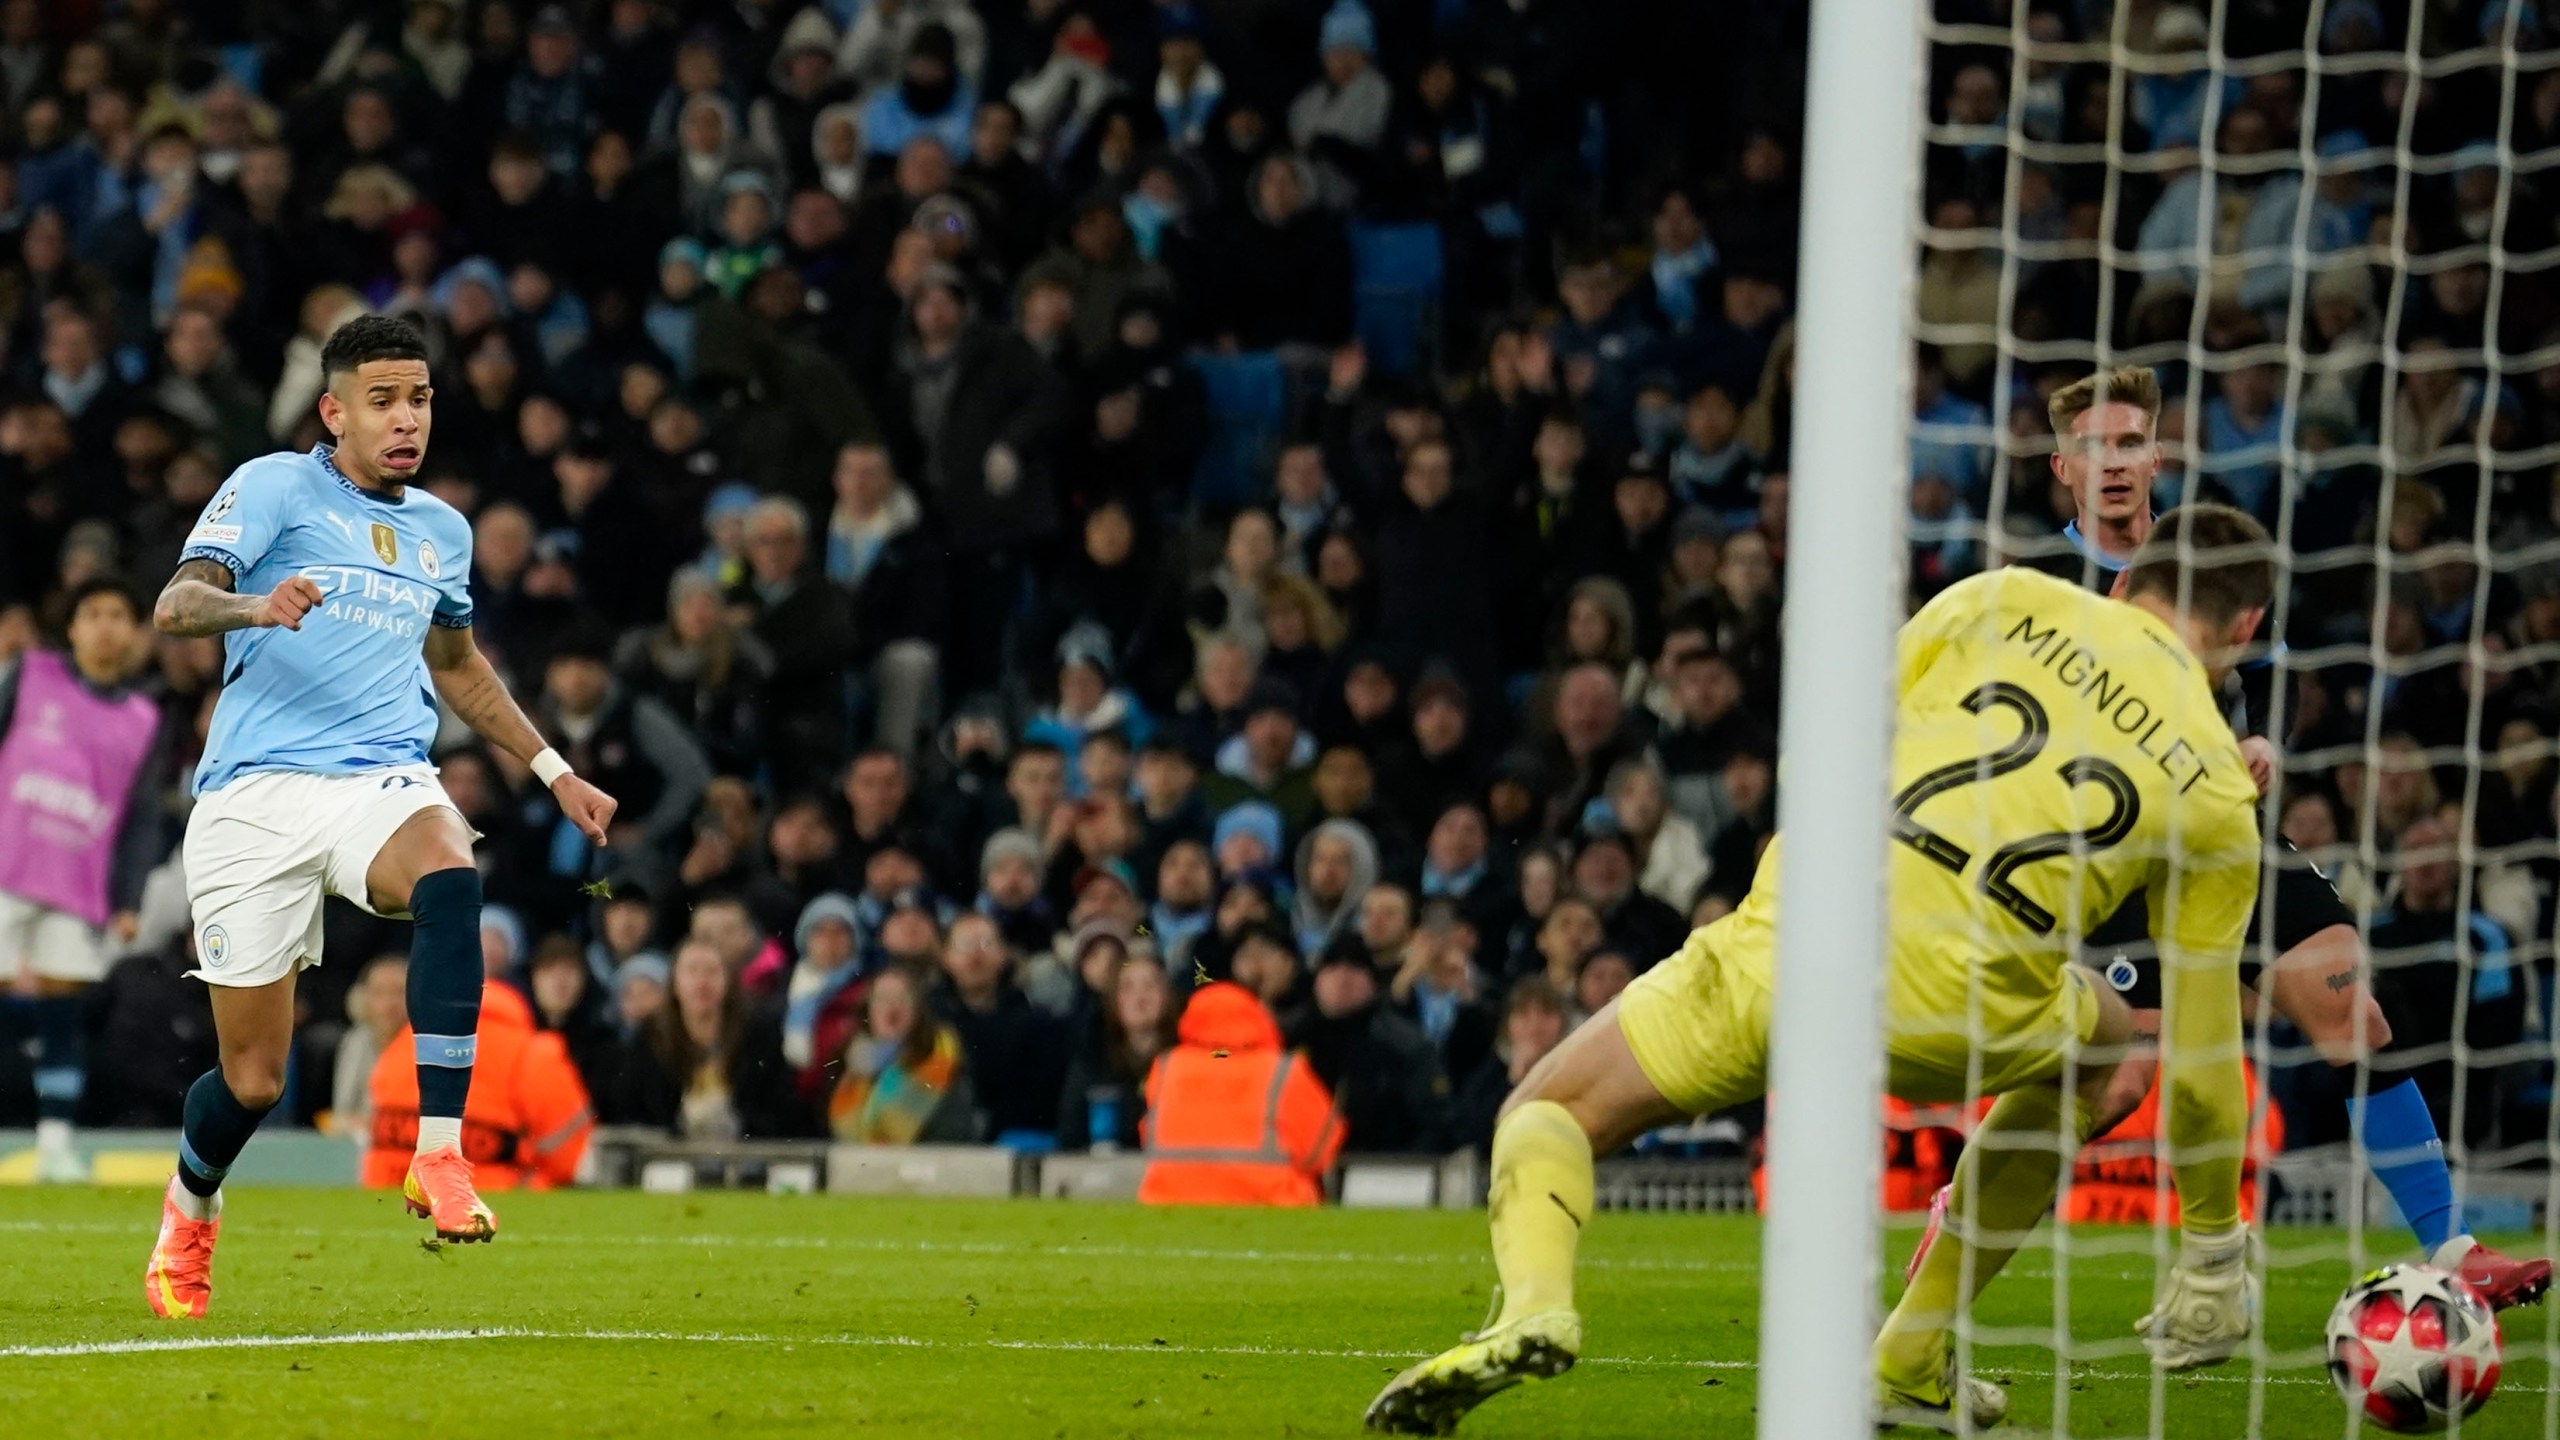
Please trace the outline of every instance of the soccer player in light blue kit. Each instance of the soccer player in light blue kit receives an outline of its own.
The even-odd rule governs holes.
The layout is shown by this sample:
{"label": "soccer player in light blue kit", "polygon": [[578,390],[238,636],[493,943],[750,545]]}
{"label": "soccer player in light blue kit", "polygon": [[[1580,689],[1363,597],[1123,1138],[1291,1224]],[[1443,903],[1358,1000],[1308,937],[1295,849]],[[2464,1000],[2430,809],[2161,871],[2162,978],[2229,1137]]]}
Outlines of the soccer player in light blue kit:
{"label": "soccer player in light blue kit", "polygon": [[476,1195],[460,1129],[475,1051],[482,972],[478,934],[482,899],[467,826],[427,763],[440,698],[477,733],[529,764],[573,823],[601,845],[617,806],[548,748],[471,639],[470,524],[435,496],[409,487],[427,451],[432,392],[423,337],[404,320],[368,315],[341,326],[324,345],[320,415],[335,443],[243,464],[206,507],[153,613],[164,634],[225,637],[224,683],[199,769],[183,853],[201,976],[210,984],[220,1060],[186,1095],[181,1153],[145,1279],[149,1306],[164,1318],[201,1318],[207,1307],[224,1175],[281,1091],[292,1033],[295,972],[321,960],[323,898],[334,893],[375,914],[415,920],[406,1004],[417,1044],[420,1121],[404,1198],[447,1241],[488,1241],[495,1217]]}

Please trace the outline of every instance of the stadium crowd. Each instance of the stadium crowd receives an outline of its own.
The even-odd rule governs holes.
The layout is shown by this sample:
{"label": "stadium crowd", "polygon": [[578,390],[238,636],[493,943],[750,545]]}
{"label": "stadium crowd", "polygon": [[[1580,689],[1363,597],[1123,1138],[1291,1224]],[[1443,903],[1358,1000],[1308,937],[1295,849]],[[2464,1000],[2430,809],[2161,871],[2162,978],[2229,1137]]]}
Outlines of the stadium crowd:
{"label": "stadium crowd", "polygon": [[[441,778],[482,839],[488,972],[562,1040],[600,1117],[687,1134],[1136,1145],[1149,1067],[1186,1037],[1185,999],[1209,980],[1250,989],[1336,1100],[1353,1151],[1426,1152],[1484,1140],[1508,1085],[1576,1023],[1743,892],[1772,823],[1792,370],[1803,6],[1635,0],[596,0],[596,4],[0,0],[0,662],[57,638],[72,587],[105,574],[148,596],[232,466],[316,440],[320,340],[368,309],[416,319],[441,381],[424,484],[473,518],[476,634],[564,755],[623,804],[611,846],[591,847],[517,766],[448,726]],[[2373,943],[2473,1045],[2463,1136],[2541,1151],[2560,691],[2559,304],[2543,274],[2488,259],[2560,244],[2560,193],[2496,163],[2560,141],[2560,70],[2528,74],[2509,116],[2475,75],[2215,78],[2198,9],[2125,0],[2144,72],[1942,46],[1932,67],[1919,356],[1911,488],[1913,601],[2063,525],[2075,501],[2047,482],[2043,397],[2109,347],[2168,346],[2163,493],[2231,498],[2291,537],[2281,829],[2374,910]],[[222,665],[219,641],[160,639],[134,658],[166,719],[137,859],[118,878],[139,933],[90,1006],[87,1122],[169,1125],[211,1042],[172,856]],[[305,973],[294,1113],[361,1134],[372,1059],[400,1025],[399,926],[333,904],[325,968]],[[2429,53],[2541,35],[2531,6],[2425,6]],[[2229,55],[2300,46],[2302,4],[2230,6]],[[2382,6],[2330,0],[2323,55],[2403,47]],[[2020,3],[2040,44],[2111,35],[2105,3]],[[2079,362],[2003,364],[2003,338],[2091,344]],[[15,1055],[0,1059],[0,1126],[32,1109]],[[2342,1132],[2326,1100],[2287,1115],[2297,1141]],[[1941,19],[2009,25],[2000,0],[1943,0]],[[2081,158],[2092,140],[2158,163],[2130,171]],[[2361,245],[2398,232],[2418,258],[2401,271]],[[1747,1146],[1748,1120],[1697,1144]]]}

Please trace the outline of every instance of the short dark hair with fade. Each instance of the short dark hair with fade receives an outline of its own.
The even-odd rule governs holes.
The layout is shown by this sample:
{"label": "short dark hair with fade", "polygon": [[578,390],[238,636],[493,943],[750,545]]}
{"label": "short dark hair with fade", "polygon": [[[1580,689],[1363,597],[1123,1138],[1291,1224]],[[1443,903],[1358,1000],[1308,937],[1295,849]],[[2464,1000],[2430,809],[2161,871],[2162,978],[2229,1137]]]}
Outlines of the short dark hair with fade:
{"label": "short dark hair with fade", "polygon": [[2126,596],[2154,595],[2220,624],[2271,605],[2278,578],[2278,563],[2274,545],[2266,529],[2247,513],[2226,505],[2199,503],[2173,509],[2155,521],[2146,540],[2127,569]]}
{"label": "short dark hair with fade", "polygon": [[332,332],[322,348],[323,382],[370,362],[390,360],[424,362],[429,358],[424,335],[407,320],[391,315],[367,314],[347,321]]}

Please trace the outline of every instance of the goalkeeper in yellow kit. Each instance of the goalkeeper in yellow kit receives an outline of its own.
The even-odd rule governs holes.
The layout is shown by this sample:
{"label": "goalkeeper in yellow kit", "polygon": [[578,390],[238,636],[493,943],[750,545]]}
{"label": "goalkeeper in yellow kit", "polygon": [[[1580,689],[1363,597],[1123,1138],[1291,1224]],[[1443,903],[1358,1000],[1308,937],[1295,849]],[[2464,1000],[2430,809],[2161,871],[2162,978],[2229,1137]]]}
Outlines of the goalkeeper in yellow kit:
{"label": "goalkeeper in yellow kit", "polygon": [[[2258,523],[2228,507],[2195,505],[2163,515],[2132,562],[2122,603],[2019,567],[1954,585],[1912,619],[1900,634],[1885,1049],[1889,1091],[1915,1103],[2000,1095],[1957,1169],[1947,1240],[1932,1247],[1875,1344],[1884,1419],[1947,1428],[1997,1424],[2008,1405],[1999,1387],[1954,1373],[1949,1327],[2051,1206],[2060,1166],[2087,1138],[2132,1027],[2126,1004],[2071,961],[2077,939],[2136,893],[2146,897],[2164,974],[2163,1097],[2185,1236],[2161,1300],[2139,1323],[2159,1363],[2175,1370],[2225,1360],[2249,1333],[2255,1307],[2237,1196],[2247,1118],[2237,966],[2260,878],[2256,791],[2215,692],[2262,619],[2276,583],[2272,544]],[[1395,1378],[1366,1413],[1371,1429],[1436,1435],[1500,1389],[1571,1368],[1583,1340],[1572,1292],[1574,1246],[1593,1208],[1593,1161],[1654,1127],[1749,1100],[1765,1091],[1781,843],[1772,843],[1743,905],[1690,938],[1535,1067],[1510,1097],[1493,1141],[1490,1219],[1502,1306],[1490,1328]]]}

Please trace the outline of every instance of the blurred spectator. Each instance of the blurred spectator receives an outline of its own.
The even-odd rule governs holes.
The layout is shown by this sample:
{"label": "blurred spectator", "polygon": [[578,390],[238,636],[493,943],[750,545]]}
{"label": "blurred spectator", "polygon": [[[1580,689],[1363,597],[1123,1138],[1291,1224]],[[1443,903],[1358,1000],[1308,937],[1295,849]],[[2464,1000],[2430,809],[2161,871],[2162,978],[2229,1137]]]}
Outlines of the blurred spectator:
{"label": "blurred spectator", "polygon": [[[1300,727],[1298,696],[1283,683],[1269,681],[1256,683],[1242,707],[1245,717],[1241,732],[1217,748],[1216,772],[1204,782],[1208,804],[1222,816],[1242,804],[1255,801],[1271,806],[1292,832],[1306,824],[1314,812],[1313,774],[1314,742]],[[1264,863],[1278,860],[1276,844]],[[1220,846],[1222,869],[1226,859]]]}
{"label": "blurred spectator", "polygon": [[1054,1131],[1081,1118],[1059,1110],[1059,1076],[1068,1063],[1066,1042],[1057,1023],[1032,1004],[1012,978],[1013,961],[994,922],[984,915],[968,914],[953,920],[942,946],[940,982],[931,996],[934,1013],[955,1032],[991,1136]]}
{"label": "blurred spectator", "polygon": [[693,1141],[791,1137],[816,1133],[816,1118],[797,1096],[782,1051],[778,1016],[750,1013],[747,997],[719,949],[706,940],[690,939],[676,947],[666,1001],[626,1044],[621,1066],[624,1090],[620,1110],[626,1122],[662,1129]]}
{"label": "blurred spectator", "polygon": [[1687,819],[1669,810],[1662,772],[1647,758],[1641,757],[1618,765],[1609,778],[1606,799],[1612,816],[1623,831],[1638,861],[1639,889],[1685,916],[1710,868],[1698,830]]}
{"label": "blurred spectator", "polygon": [[1345,1128],[1345,1151],[1377,1153],[1438,1153],[1448,1146],[1450,1087],[1429,1037],[1384,1002],[1384,987],[1365,948],[1353,935],[1335,943],[1319,958],[1313,981],[1313,1007],[1292,1033],[1306,1052],[1310,1067],[1334,1094]]}
{"label": "blurred spectator", "polygon": [[1146,1083],[1143,1139],[1148,1162],[1137,1197],[1144,1204],[1249,1204],[1312,1206],[1320,1202],[1322,1178],[1340,1155],[1345,1136],[1330,1093],[1301,1055],[1283,1048],[1280,1028],[1254,995],[1239,985],[1218,983],[1196,991],[1182,1013],[1176,1046],[1155,1061]]}
{"label": "blurred spectator", "polygon": [[1046,543],[1060,525],[1050,465],[1056,434],[1065,417],[1065,389],[1054,372],[1018,336],[971,316],[969,287],[957,272],[939,265],[928,268],[909,299],[909,336],[898,345],[894,400],[884,412],[903,449],[899,470],[923,477],[925,498],[938,508],[952,538],[951,583],[953,638],[950,682],[963,694],[991,681],[1025,584],[1025,547]]}
{"label": "blurred spectator", "polygon": [[[602,637],[583,632],[565,638],[553,648],[535,715],[543,730],[573,766],[622,802],[616,825],[641,843],[665,850],[685,830],[712,774],[703,749],[680,720],[654,698],[626,693],[613,677]],[[554,873],[582,874],[588,855],[565,818],[554,816],[554,829],[564,837],[549,844]],[[565,873],[560,857],[566,854],[577,858]]]}
{"label": "blurred spectator", "polygon": [[398,955],[382,955],[368,963],[347,995],[349,1027],[338,1041],[327,1130],[334,1135],[364,1139],[372,1133],[371,1085],[376,1063],[394,1035],[406,1030],[406,958]]}
{"label": "blurred spectator", "polygon": [[1122,962],[1113,978],[1112,990],[1086,1040],[1069,1062],[1058,1102],[1058,1143],[1061,1149],[1138,1149],[1142,1143],[1147,1078],[1157,1059],[1174,1048],[1180,1011],[1164,967],[1142,957]]}
{"label": "blurred spectator", "polygon": [[1456,1138],[1487,1154],[1503,1102],[1536,1063],[1556,1048],[1570,1028],[1565,997],[1541,976],[1527,976],[1512,984],[1505,998],[1500,1036],[1493,1048],[1459,1086],[1454,1105]]}
{"label": "blurred spectator", "polygon": [[740,625],[723,605],[718,581],[701,569],[676,570],[668,585],[666,624],[652,630],[627,631],[615,649],[613,671],[633,695],[653,699],[688,727],[714,768],[724,774],[751,774],[762,755],[766,723],[764,697],[776,667],[773,653],[756,633]]}
{"label": "blurred spectator", "polygon": [[853,612],[844,595],[810,565],[809,516],[794,499],[769,495],[750,510],[744,523],[749,572],[730,592],[729,601],[774,659],[768,690],[768,743],[776,768],[791,786],[814,786],[831,774],[844,744],[845,710],[841,672],[855,645]]}
{"label": "blurred spectator", "polygon": [[802,910],[794,928],[795,964],[785,987],[780,1042],[781,1056],[796,1077],[800,1095],[811,1100],[828,1090],[838,1072],[835,1064],[858,1023],[861,970],[859,947],[860,915],[855,902],[839,892],[814,897]]}
{"label": "blurred spectator", "polygon": [[617,1093],[620,1085],[621,1034],[610,1015],[608,995],[575,940],[555,934],[538,947],[528,969],[525,990],[530,999],[535,1029],[558,1037],[588,1096]]}
{"label": "blurred spectator", "polygon": [[1443,1076],[1471,1076],[1494,1043],[1495,1013],[1488,999],[1492,984],[1477,964],[1478,933],[1460,909],[1446,901],[1433,901],[1405,943],[1400,963],[1393,969],[1388,998],[1397,1012],[1416,1026],[1435,1047]]}
{"label": "blurred spectator", "polygon": [[1323,953],[1339,936],[1355,935],[1361,902],[1378,877],[1379,865],[1375,842],[1366,829],[1354,820],[1334,819],[1317,826],[1300,842],[1295,860],[1296,898],[1292,919],[1298,947],[1303,954]]}
{"label": "blurred spectator", "polygon": [[[2391,1047],[2398,1056],[2431,1055],[2410,1067],[2441,1132],[2476,1147],[2516,1142],[2518,1136],[2498,1137],[2501,1104],[2508,1098],[2512,1062],[2500,1057],[2524,1039],[2528,999],[2509,936],[2497,922],[2461,896],[2462,867],[2452,830],[2431,817],[2412,822],[2399,836],[2395,852],[2398,874],[2387,904],[2374,913],[2370,941],[2376,984],[2395,1018]],[[2456,1066],[2469,1072],[2457,1083]]]}
{"label": "blurred spectator", "polygon": [[829,1126],[838,1139],[862,1144],[968,1143],[984,1134],[985,1117],[976,1110],[972,1080],[960,1042],[924,1002],[923,983],[904,966],[893,966],[872,977],[865,1000],[863,1029],[846,1048],[844,1077],[828,1102]]}
{"label": "blurred spectator", "polygon": [[887,451],[877,444],[850,444],[838,452],[833,475],[836,503],[829,520],[823,566],[827,580],[851,595],[852,661],[869,669],[875,741],[902,757],[912,756],[918,735],[932,728],[931,698],[940,659],[932,637],[941,632],[945,600],[940,549],[914,494],[899,480]]}

